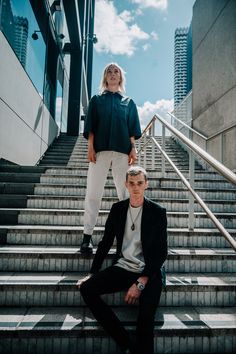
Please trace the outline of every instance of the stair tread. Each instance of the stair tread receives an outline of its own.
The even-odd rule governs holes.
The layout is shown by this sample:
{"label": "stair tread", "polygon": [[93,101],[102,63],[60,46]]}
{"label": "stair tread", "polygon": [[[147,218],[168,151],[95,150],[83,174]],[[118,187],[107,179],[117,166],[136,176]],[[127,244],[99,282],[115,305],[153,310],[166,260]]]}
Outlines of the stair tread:
{"label": "stair tread", "polygon": [[[84,209],[69,209],[49,208],[0,208],[0,211],[12,211],[27,212],[40,213],[38,212],[47,213],[76,213],[76,214],[80,213],[84,213]],[[167,211],[167,215],[178,215],[182,216],[185,215],[189,216],[189,211]],[[213,214],[220,216],[236,216],[236,213],[230,212],[216,212]],[[110,210],[106,209],[100,209],[99,212],[101,214],[108,214]],[[199,216],[203,216],[207,214],[204,212],[194,212],[194,215]]]}
{"label": "stair tread", "polygon": [[[7,245],[7,246],[3,245],[0,249],[0,254],[11,253],[11,254],[18,253],[26,253],[33,254],[40,253],[44,255],[51,253],[58,254],[75,254],[80,255],[80,246],[75,247],[71,246],[72,247],[64,246],[33,246],[23,245],[17,246],[15,245],[11,246]],[[232,249],[220,248],[216,249],[212,248],[194,248],[168,247],[168,255],[171,256],[227,256],[231,256],[236,257],[236,252]],[[115,248],[111,248],[108,255],[115,254]],[[94,249],[95,252],[95,246]]]}
{"label": "stair tread", "polygon": [[[0,285],[27,285],[31,286],[36,285],[41,285],[48,286],[53,285],[64,286],[66,285],[71,286],[75,286],[78,280],[82,279],[86,274],[82,272],[57,272],[52,272],[1,272],[0,277]],[[220,273],[216,275],[211,273],[206,274],[198,273],[188,274],[182,273],[173,273],[169,272],[171,273],[167,273],[166,282],[166,287],[187,286],[218,286],[225,287],[232,286],[236,287],[236,278],[231,275],[227,273]]]}
{"label": "stair tread", "polygon": [[[52,341],[61,337],[65,343],[76,340],[73,350],[82,351],[88,345],[95,352],[104,352],[100,339],[109,340],[106,334],[85,305],[76,284],[89,271],[96,249],[96,245],[104,231],[103,223],[110,209],[110,203],[118,201],[110,170],[99,217],[102,225],[95,227],[93,255],[87,257],[79,252],[84,228],[82,219],[88,164],[85,158],[87,151],[87,141],[81,137],[74,137],[67,145],[66,138],[59,139],[49,148],[37,167],[14,167],[0,166],[0,180],[12,180],[12,182],[0,182],[0,188],[4,194],[0,197],[2,222],[9,225],[0,225],[0,258],[2,269],[0,276],[1,305],[0,310],[0,339],[8,343],[27,345],[27,351],[35,351],[28,345],[33,340],[45,341],[43,348],[47,351]],[[155,318],[155,337],[163,341],[163,353],[176,347],[181,353],[187,351],[187,345],[193,348],[202,348],[205,339],[206,348],[214,352],[220,352],[222,338],[227,337],[227,348],[234,345],[233,338],[236,334],[236,305],[235,301],[236,283],[236,254],[213,224],[207,222],[205,212],[197,206],[195,214],[197,228],[190,231],[187,227],[187,216],[188,190],[179,180],[172,167],[168,166],[164,179],[161,174],[161,166],[158,152],[154,169],[151,164],[151,149],[147,155],[147,170],[151,186],[146,195],[167,208],[169,245],[166,266],[166,282]],[[236,232],[234,228],[236,197],[236,189],[214,171],[206,171],[199,165],[195,167],[195,189],[215,213],[219,220],[228,225],[227,231],[235,237]],[[120,294],[104,296],[130,331],[136,330],[137,306],[126,305],[124,301],[124,291]],[[169,137],[166,149],[188,180],[189,174],[187,154]],[[115,250],[114,244],[103,265],[109,266]],[[27,203],[20,202],[20,198],[26,199],[30,208],[23,208]],[[44,222],[58,223],[58,225],[43,225]],[[72,225],[62,225],[64,218],[66,223]],[[60,342],[59,352],[63,350]],[[36,175],[41,177],[36,181]]]}
{"label": "stair tread", "polygon": [[[56,331],[65,332],[65,335],[68,335],[68,331],[80,331],[93,330],[98,331],[100,328],[88,309],[84,308],[62,307],[0,307],[0,332],[12,331],[17,330],[19,335],[24,330],[30,331],[30,333],[40,331]],[[179,331],[186,330],[216,330],[227,329],[236,330],[236,307],[227,308],[215,307],[159,307],[155,319],[155,328],[161,331],[168,330],[175,330]],[[125,305],[114,309],[122,322],[132,327],[136,324],[137,308]]]}
{"label": "stair tread", "polygon": [[[67,225],[69,226],[57,225],[39,225],[41,224],[33,225],[31,224],[27,225],[22,225],[18,224],[20,225],[0,225],[0,231],[1,229],[20,230],[25,230],[29,231],[34,230],[40,230],[67,231],[80,231],[84,229],[84,227],[82,226],[73,226]],[[192,230],[190,232],[188,228],[183,228],[179,227],[181,228],[167,228],[168,232],[177,233],[184,232],[182,233],[195,234],[201,233],[208,234],[214,233],[219,234],[221,233],[216,229],[208,228],[196,228]],[[94,231],[94,232],[99,231],[104,231],[104,226],[95,226]],[[229,233],[235,233],[236,231],[235,229],[227,229]]]}

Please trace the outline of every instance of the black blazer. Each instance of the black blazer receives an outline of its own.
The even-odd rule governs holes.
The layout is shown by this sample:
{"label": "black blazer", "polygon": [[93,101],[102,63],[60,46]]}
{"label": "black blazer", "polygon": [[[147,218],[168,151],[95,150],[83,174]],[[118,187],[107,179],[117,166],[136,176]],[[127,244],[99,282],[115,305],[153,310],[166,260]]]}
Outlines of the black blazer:
{"label": "black blazer", "polygon": [[[167,256],[167,228],[166,209],[149,199],[145,198],[144,200],[141,224],[141,240],[145,265],[142,275],[145,276],[151,277],[155,275],[161,275],[161,268]],[[95,273],[99,271],[105,258],[113,244],[115,237],[116,239],[116,251],[113,264],[122,256],[122,246],[128,208],[129,206],[129,199],[113,204],[106,222],[105,227],[104,235],[102,239],[99,243],[91,269],[90,273]]]}

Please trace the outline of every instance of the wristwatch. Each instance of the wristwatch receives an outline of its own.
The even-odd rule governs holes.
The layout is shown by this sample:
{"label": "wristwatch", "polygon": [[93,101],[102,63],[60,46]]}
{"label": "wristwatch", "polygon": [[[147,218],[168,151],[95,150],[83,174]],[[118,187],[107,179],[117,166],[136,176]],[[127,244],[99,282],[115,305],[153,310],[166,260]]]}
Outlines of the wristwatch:
{"label": "wristwatch", "polygon": [[135,283],[136,287],[137,285],[138,290],[139,290],[141,291],[145,289],[145,284],[137,280]]}

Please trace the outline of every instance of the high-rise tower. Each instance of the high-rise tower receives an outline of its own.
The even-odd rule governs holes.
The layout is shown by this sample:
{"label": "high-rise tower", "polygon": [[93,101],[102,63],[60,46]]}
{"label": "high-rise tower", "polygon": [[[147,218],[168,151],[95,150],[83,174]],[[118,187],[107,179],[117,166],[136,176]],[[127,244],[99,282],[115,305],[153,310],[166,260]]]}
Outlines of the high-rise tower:
{"label": "high-rise tower", "polygon": [[28,33],[28,19],[20,16],[14,16],[14,25],[15,29],[14,42],[14,49],[16,54],[20,61],[23,66],[24,68],[26,64],[27,47]]}
{"label": "high-rise tower", "polygon": [[191,30],[191,25],[190,27],[180,28],[175,29],[175,40],[174,63],[174,105],[177,106],[180,101],[185,97],[192,87],[192,69],[191,71],[192,63],[192,54],[191,47],[192,49]]}

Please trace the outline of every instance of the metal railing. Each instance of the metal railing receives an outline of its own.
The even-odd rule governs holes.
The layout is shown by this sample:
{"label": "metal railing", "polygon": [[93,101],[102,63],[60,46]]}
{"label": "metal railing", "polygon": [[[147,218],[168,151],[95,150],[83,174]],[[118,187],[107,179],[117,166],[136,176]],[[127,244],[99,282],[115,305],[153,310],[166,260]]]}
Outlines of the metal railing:
{"label": "metal railing", "polygon": [[[148,144],[152,143],[152,168],[154,169],[155,165],[154,154],[155,145],[161,153],[162,158],[161,165],[161,177],[165,177],[165,161],[167,160],[189,191],[189,217],[188,224],[189,230],[193,230],[195,221],[194,218],[194,199],[198,202],[203,209],[218,229],[236,252],[236,242],[212,212],[194,189],[194,179],[195,168],[194,170],[195,159],[193,153],[197,154],[199,156],[219,173],[228,181],[236,186],[236,175],[230,170],[204,150],[180,132],[163,118],[156,113],[144,130],[141,138],[139,141],[139,148],[138,152],[139,162],[140,164],[141,153],[143,153],[144,162],[144,167],[146,167],[146,149]],[[189,182],[165,152],[165,130],[166,128],[186,145],[189,149]],[[161,147],[154,137],[155,127],[155,122],[158,120],[162,125],[162,145]],[[143,143],[141,147],[141,140],[143,140]]]}
{"label": "metal railing", "polygon": [[[210,151],[213,145],[216,138],[217,138],[218,149],[217,150],[218,155],[217,159],[224,164],[224,144],[226,137],[226,133],[232,130],[236,127],[236,123],[234,123],[209,136],[205,136],[192,127],[192,91],[190,91],[184,99],[176,106],[172,112],[167,114],[171,117],[171,124],[191,140],[197,139],[199,145],[204,148],[205,151]],[[203,163],[203,166],[207,168],[207,165],[201,160],[198,162]],[[179,142],[185,150],[185,145]]]}

